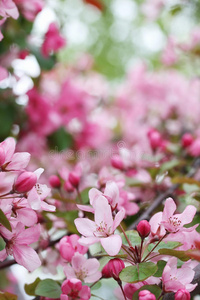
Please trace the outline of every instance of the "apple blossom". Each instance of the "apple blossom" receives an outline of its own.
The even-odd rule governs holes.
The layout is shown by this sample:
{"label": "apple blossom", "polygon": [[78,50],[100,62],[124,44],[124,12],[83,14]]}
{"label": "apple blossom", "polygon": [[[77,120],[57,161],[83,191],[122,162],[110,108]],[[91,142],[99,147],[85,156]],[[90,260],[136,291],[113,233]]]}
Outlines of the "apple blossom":
{"label": "apple blossom", "polygon": [[77,234],[71,234],[73,235],[63,237],[60,241],[59,244],[59,250],[62,257],[64,259],[69,262],[71,262],[72,259],[76,252],[80,253],[81,254],[85,254],[88,250],[88,248],[79,244],[78,242],[80,238]]}
{"label": "apple blossom", "polygon": [[62,293],[60,297],[61,300],[79,300],[77,299],[85,300],[89,300],[91,296],[90,288],[87,285],[83,286],[81,281],[79,279],[73,278],[72,279],[68,279],[63,282],[61,287],[62,291]]}
{"label": "apple blossom", "polygon": [[112,256],[117,254],[121,248],[122,242],[120,235],[114,233],[115,229],[119,226],[124,217],[125,213],[124,209],[122,209],[118,212],[113,220],[111,208],[107,200],[104,196],[99,196],[95,204],[94,213],[94,221],[84,218],[78,218],[74,221],[78,231],[84,236],[78,242],[83,245],[88,245],[88,246],[97,242],[100,242],[102,246],[108,254]]}
{"label": "apple blossom", "polygon": [[77,278],[87,283],[91,283],[97,281],[101,278],[101,273],[99,270],[100,264],[97,259],[93,258],[88,259],[83,255],[77,252],[76,252],[72,258],[71,261],[71,266],[69,265],[64,266],[64,272],[67,278],[69,279],[73,278]]}

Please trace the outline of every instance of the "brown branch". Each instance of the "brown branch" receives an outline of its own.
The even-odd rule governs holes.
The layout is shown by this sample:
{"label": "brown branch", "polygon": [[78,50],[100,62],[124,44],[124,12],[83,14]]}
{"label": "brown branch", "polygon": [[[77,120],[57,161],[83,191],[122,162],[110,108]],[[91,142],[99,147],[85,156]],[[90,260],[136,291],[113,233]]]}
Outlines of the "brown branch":
{"label": "brown branch", "polygon": [[[162,201],[171,196],[173,196],[174,191],[181,185],[179,184],[174,184],[163,193],[159,195],[158,196],[146,210],[141,214],[139,218],[128,227],[128,230],[135,229],[138,223],[142,220],[145,220],[143,219],[149,220],[151,216],[154,211],[162,202]],[[187,175],[188,178],[194,176],[200,166],[200,158],[197,158],[194,162],[189,173]]]}

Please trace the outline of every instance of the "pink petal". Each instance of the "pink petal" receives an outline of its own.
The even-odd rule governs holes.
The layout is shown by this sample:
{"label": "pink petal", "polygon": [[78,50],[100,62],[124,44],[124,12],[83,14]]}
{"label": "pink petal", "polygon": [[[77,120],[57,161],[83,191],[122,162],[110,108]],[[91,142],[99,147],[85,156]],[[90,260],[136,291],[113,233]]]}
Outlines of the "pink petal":
{"label": "pink petal", "polygon": [[122,242],[121,236],[117,235],[112,235],[106,238],[101,238],[101,240],[100,241],[102,246],[105,250],[110,256],[114,256],[117,255],[121,248]]}
{"label": "pink petal", "polygon": [[100,271],[97,271],[93,274],[89,275],[84,278],[84,282],[88,283],[92,283],[99,280],[100,279],[102,275]]}
{"label": "pink petal", "polygon": [[94,213],[94,208],[88,205],[81,205],[77,204],[77,206],[80,210],[89,212]]}
{"label": "pink petal", "polygon": [[37,225],[24,230],[17,235],[16,239],[16,243],[22,245],[20,244],[27,245],[28,245],[38,241],[40,236],[40,226],[39,224]]}
{"label": "pink petal", "polygon": [[80,271],[80,269],[81,269],[83,265],[87,260],[84,256],[79,253],[75,253],[74,257],[72,258],[72,262],[71,262],[73,267],[75,271]]}
{"label": "pink petal", "polygon": [[77,229],[82,235],[86,236],[91,237],[93,236],[93,232],[97,231],[96,230],[96,224],[92,221],[88,219],[84,218],[76,218],[74,222]]}
{"label": "pink petal", "polygon": [[41,209],[45,211],[49,211],[53,212],[56,211],[56,207],[53,205],[51,205],[44,201],[42,201],[41,204]]}
{"label": "pink petal", "polygon": [[31,208],[35,210],[39,210],[41,207],[41,201],[39,196],[35,187],[33,187],[31,191],[28,193],[28,197],[27,200]]}
{"label": "pink petal", "polygon": [[10,137],[11,138],[8,138],[3,142],[0,144],[0,146],[4,149],[6,156],[5,162],[7,162],[11,161],[11,157],[12,158],[15,151],[15,148],[16,144],[15,139]]}
{"label": "pink petal", "polygon": [[119,189],[117,185],[114,181],[108,181],[106,184],[106,189],[105,187],[104,195],[107,196],[112,199],[112,206],[114,206],[118,203],[119,197]]}
{"label": "pink petal", "polygon": [[24,245],[14,245],[13,248],[13,255],[16,262],[23,266],[29,271],[31,272],[38,268],[41,264],[41,262],[37,253],[31,247]]}
{"label": "pink petal", "polygon": [[96,198],[95,205],[95,214],[94,212],[95,222],[98,226],[99,225],[103,222],[102,221],[107,224],[107,228],[112,228],[113,224],[113,220],[111,208],[106,198],[102,196],[99,196],[97,200]]}
{"label": "pink petal", "polygon": [[113,224],[113,232],[114,232],[116,228],[120,225],[121,221],[124,219],[125,215],[125,209],[123,208],[116,214]]}
{"label": "pink petal", "polygon": [[80,243],[78,244],[85,246],[89,246],[100,241],[100,239],[96,237],[81,237],[78,242]]}
{"label": "pink petal", "polygon": [[30,160],[30,154],[27,152],[21,152],[19,153],[15,153],[13,156],[11,161],[6,168],[6,170],[20,170],[26,168]]}
{"label": "pink petal", "polygon": [[192,205],[188,205],[185,209],[182,214],[179,215],[179,219],[181,220],[182,224],[182,225],[186,224],[190,224],[188,223],[192,222],[193,219],[196,213],[196,208]]}
{"label": "pink petal", "polygon": [[38,218],[36,212],[34,210],[27,208],[21,208],[23,209],[18,209],[17,212],[17,217],[18,221],[22,222],[24,225],[29,227],[35,225],[37,222]]}
{"label": "pink petal", "polygon": [[100,264],[98,260],[96,258],[93,258],[85,260],[84,265],[83,263],[83,268],[89,271],[88,274],[89,275],[95,274],[98,270],[100,268]]}
{"label": "pink petal", "polygon": [[65,276],[69,279],[72,278],[76,278],[76,277],[73,267],[69,266],[71,265],[67,265],[65,266],[64,267],[64,272]]}
{"label": "pink petal", "polygon": [[169,217],[173,215],[176,209],[176,205],[173,199],[171,198],[167,198],[165,204],[163,212],[163,221],[168,221]]}
{"label": "pink petal", "polygon": [[4,249],[0,251],[0,260],[1,262],[5,260],[7,257],[6,249]]}
{"label": "pink petal", "polygon": [[89,190],[89,194],[90,204],[93,205],[94,200],[98,198],[98,197],[102,195],[102,191],[101,193],[98,189],[95,188],[93,188]]}

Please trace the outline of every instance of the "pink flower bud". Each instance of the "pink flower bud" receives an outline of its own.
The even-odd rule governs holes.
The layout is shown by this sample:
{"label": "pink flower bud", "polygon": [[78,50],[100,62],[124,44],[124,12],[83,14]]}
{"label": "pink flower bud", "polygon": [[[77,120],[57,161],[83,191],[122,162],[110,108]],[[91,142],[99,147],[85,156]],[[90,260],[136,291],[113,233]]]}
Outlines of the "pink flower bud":
{"label": "pink flower bud", "polygon": [[143,290],[139,292],[139,300],[156,300],[156,299],[155,295],[150,292],[151,291],[145,290]]}
{"label": "pink flower bud", "polygon": [[116,258],[115,259],[111,259],[104,267],[102,270],[102,275],[104,278],[108,278],[112,277],[116,280],[120,279],[119,278],[119,274],[125,266],[124,262],[120,259]]}
{"label": "pink flower bud", "polygon": [[69,193],[70,193],[74,192],[74,188],[70,182],[68,181],[67,180],[64,184],[64,189]]}
{"label": "pink flower bud", "polygon": [[49,184],[50,184],[52,188],[60,188],[61,184],[59,177],[55,175],[53,175],[49,177]]}
{"label": "pink flower bud", "polygon": [[33,188],[37,181],[37,177],[35,173],[31,172],[30,172],[24,171],[26,172],[21,173],[18,177],[14,185],[14,190],[19,193],[24,193],[29,191]]}
{"label": "pink flower bud", "polygon": [[150,233],[151,226],[150,225],[148,221],[146,220],[142,220],[142,222],[141,220],[137,226],[137,230],[139,234],[142,239],[146,238]]}
{"label": "pink flower bud", "polygon": [[149,140],[150,144],[152,149],[154,150],[158,148],[163,146],[163,140],[159,132],[154,129],[150,129],[152,130],[149,130],[148,135],[147,133]]}
{"label": "pink flower bud", "polygon": [[181,143],[183,148],[186,148],[191,145],[194,139],[192,135],[190,133],[186,133],[182,136]]}
{"label": "pink flower bud", "polygon": [[0,166],[2,166],[4,164],[6,156],[4,149],[0,147]]}
{"label": "pink flower bud", "polygon": [[195,157],[200,155],[200,138],[197,138],[197,139],[193,141],[189,148],[189,151],[191,155]]}
{"label": "pink flower bud", "polygon": [[124,166],[123,162],[120,156],[118,155],[114,155],[111,159],[111,165],[115,168],[121,170],[123,170]]}
{"label": "pink flower bud", "polygon": [[190,300],[191,296],[190,298],[190,293],[185,289],[179,289],[175,294],[175,300]]}
{"label": "pink flower bud", "polygon": [[69,174],[69,178],[68,178],[70,183],[73,185],[71,186],[78,187],[80,180],[80,176],[74,172],[70,172]]}

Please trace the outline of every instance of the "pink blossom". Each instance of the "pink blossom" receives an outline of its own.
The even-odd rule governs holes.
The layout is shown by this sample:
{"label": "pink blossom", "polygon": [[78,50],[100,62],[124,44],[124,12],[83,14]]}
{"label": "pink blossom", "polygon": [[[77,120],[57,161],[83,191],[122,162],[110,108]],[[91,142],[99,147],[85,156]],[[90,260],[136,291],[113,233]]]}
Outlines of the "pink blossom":
{"label": "pink blossom", "polygon": [[17,8],[15,4],[12,0],[1,0],[0,5],[0,17],[1,15],[4,19],[6,16],[6,18],[11,16],[12,18],[17,19],[19,17],[19,13]]}
{"label": "pink blossom", "polygon": [[4,261],[8,254],[9,255],[13,255],[16,262],[23,266],[29,271],[33,271],[41,265],[41,263],[38,255],[29,245],[37,241],[38,241],[40,234],[40,226],[38,225],[35,226],[27,229],[25,229],[23,224],[19,222],[18,222],[15,228],[13,228],[12,232],[8,231],[5,227],[1,229],[1,233],[6,242],[6,247],[4,250],[0,251],[0,261]]}
{"label": "pink blossom", "polygon": [[79,279],[73,278],[72,279],[68,279],[63,282],[61,287],[62,291],[62,293],[60,297],[61,300],[89,300],[91,296],[90,288],[87,286],[83,286],[81,281]]}
{"label": "pink blossom", "polygon": [[2,170],[11,171],[23,170],[28,164],[30,159],[30,154],[27,152],[20,152],[14,153],[15,151],[16,143],[14,139],[15,138],[7,138],[7,139],[0,143],[0,156],[1,168]]}
{"label": "pink blossom", "polygon": [[148,221],[146,220],[142,220],[142,222],[141,220],[137,226],[137,230],[139,234],[142,239],[146,238],[150,233],[151,226],[150,225]]}
{"label": "pink blossom", "polygon": [[66,261],[71,262],[72,258],[75,254],[77,252],[81,254],[85,254],[88,250],[88,248],[79,244],[78,242],[80,238],[78,235],[74,234],[71,234],[73,235],[63,237],[60,241],[59,244],[59,250],[61,255]]}
{"label": "pink blossom", "polygon": [[[9,74],[7,70],[8,69],[6,69],[1,66],[0,67],[0,81],[1,81],[7,78]],[[1,41],[1,36],[0,39]]]}
{"label": "pink blossom", "polygon": [[125,268],[125,264],[124,264],[123,260],[122,260],[118,258],[113,258],[115,259],[112,259],[104,266],[102,270],[102,274],[103,278],[108,278],[112,277],[116,280],[119,280],[119,273]]}
{"label": "pink blossom", "polygon": [[180,289],[176,292],[175,296],[175,300],[190,300],[191,296],[190,298],[190,293],[185,289]]}
{"label": "pink blossom", "polygon": [[150,292],[151,291],[145,290],[143,290],[139,292],[138,297],[139,295],[139,300],[156,300],[156,299],[155,295]]}
{"label": "pink blossom", "polygon": [[168,260],[168,261],[163,271],[162,278],[164,292],[176,292],[180,289],[185,289],[189,291],[190,292],[194,290],[197,285],[198,284],[191,284],[192,281],[194,277],[195,271],[188,265],[190,264],[183,264],[180,269],[179,267],[177,270],[177,257],[173,257]]}
{"label": "pink blossom", "polygon": [[98,260],[94,258],[87,259],[85,256],[77,252],[76,252],[71,261],[71,265],[72,266],[68,265],[64,267],[64,272],[67,278],[69,279],[73,278],[77,278],[87,283],[91,283],[97,281],[101,278],[101,273],[99,270],[100,264]]}
{"label": "pink blossom", "polygon": [[[48,204],[45,200],[49,195],[51,191],[50,187],[49,189],[45,184],[41,184],[37,183],[35,185],[28,193],[27,199],[29,204],[32,209],[37,210],[44,209],[42,210],[51,211],[55,211],[55,206],[53,205]],[[33,172],[36,174],[37,178],[38,180],[40,176],[43,173],[44,169],[40,168]]]}
{"label": "pink blossom", "polygon": [[27,2],[27,0],[14,0],[14,1],[17,5],[26,19],[32,22],[33,22],[37,14],[43,9],[44,5],[44,0],[32,0]]}
{"label": "pink blossom", "polygon": [[46,57],[52,52],[57,52],[62,48],[65,46],[66,42],[64,38],[60,35],[59,30],[56,24],[55,23],[51,23],[49,26],[48,30],[45,35],[45,39],[42,46],[41,50],[43,55]]}
{"label": "pink blossom", "polygon": [[192,205],[188,205],[185,209],[182,214],[177,214],[173,215],[176,209],[176,205],[172,198],[168,198],[165,203],[163,213],[161,212],[157,213],[150,219],[151,231],[152,234],[155,235],[163,236],[165,233],[167,231],[171,233],[175,233],[181,231],[190,231],[194,230],[194,227],[189,228],[183,227],[185,224],[189,224],[193,219],[196,212],[196,208]]}
{"label": "pink blossom", "polygon": [[117,234],[114,234],[115,229],[117,228],[123,219],[126,211],[122,209],[118,212],[113,220],[111,208],[106,198],[100,195],[95,204],[94,218],[95,222],[85,218],[78,218],[74,221],[78,231],[85,237],[82,237],[79,242],[83,245],[88,245],[88,246],[97,242],[100,242],[102,246],[109,255],[113,256],[117,254],[121,248],[122,242],[121,236]]}

